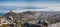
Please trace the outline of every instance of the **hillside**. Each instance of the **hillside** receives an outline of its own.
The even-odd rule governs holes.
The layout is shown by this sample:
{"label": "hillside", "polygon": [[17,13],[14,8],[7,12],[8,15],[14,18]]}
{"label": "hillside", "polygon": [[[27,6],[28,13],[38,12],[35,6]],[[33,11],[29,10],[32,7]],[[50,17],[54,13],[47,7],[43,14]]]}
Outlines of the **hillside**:
{"label": "hillside", "polygon": [[10,12],[7,13],[2,16],[5,17],[13,16],[13,18],[19,19],[23,18],[28,19],[34,19],[39,20],[37,19],[42,18],[48,20],[55,20],[59,22],[60,22],[60,12],[52,12],[40,11],[28,11],[20,13],[15,13],[10,11]]}

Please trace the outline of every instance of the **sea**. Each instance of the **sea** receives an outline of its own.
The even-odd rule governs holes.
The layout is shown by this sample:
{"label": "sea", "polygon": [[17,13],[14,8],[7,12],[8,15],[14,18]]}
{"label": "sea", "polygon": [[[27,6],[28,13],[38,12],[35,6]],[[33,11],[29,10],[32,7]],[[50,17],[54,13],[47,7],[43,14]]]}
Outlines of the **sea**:
{"label": "sea", "polygon": [[4,13],[0,13],[0,16],[4,15]]}

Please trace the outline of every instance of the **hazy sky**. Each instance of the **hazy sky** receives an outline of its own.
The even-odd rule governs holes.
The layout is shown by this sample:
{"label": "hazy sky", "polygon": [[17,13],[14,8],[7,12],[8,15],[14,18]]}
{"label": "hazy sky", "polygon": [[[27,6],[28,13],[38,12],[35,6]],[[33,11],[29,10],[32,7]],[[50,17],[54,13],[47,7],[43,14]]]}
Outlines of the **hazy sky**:
{"label": "hazy sky", "polygon": [[0,13],[5,13],[10,11],[8,10],[13,10],[14,12],[18,12],[27,11],[31,10],[29,11],[60,11],[60,0],[0,0]]}

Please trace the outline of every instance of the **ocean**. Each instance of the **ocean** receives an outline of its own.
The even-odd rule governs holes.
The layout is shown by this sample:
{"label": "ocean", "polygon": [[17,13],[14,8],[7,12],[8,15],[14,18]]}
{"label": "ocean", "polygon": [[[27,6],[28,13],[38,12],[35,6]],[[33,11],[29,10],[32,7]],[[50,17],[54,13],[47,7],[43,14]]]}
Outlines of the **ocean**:
{"label": "ocean", "polygon": [[5,13],[0,13],[0,17],[1,16]]}

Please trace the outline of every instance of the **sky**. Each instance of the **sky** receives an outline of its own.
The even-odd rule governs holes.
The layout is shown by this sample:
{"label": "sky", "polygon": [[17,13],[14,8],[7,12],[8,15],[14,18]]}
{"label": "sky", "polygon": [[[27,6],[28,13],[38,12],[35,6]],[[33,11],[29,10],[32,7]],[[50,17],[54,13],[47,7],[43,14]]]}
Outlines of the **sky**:
{"label": "sky", "polygon": [[6,13],[10,11],[11,10],[13,10],[13,12],[18,12],[16,13],[27,11],[60,11],[60,0],[0,0],[0,13]]}

